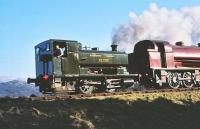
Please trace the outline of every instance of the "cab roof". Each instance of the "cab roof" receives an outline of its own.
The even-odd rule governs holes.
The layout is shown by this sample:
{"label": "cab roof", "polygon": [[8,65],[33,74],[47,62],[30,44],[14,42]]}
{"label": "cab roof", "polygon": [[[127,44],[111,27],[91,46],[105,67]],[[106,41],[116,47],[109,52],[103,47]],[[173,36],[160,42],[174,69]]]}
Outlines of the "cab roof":
{"label": "cab roof", "polygon": [[73,40],[69,40],[55,39],[50,39],[45,41],[44,41],[36,45],[35,48],[41,46],[42,46],[47,43],[52,44],[54,42],[71,42],[78,43],[78,41]]}

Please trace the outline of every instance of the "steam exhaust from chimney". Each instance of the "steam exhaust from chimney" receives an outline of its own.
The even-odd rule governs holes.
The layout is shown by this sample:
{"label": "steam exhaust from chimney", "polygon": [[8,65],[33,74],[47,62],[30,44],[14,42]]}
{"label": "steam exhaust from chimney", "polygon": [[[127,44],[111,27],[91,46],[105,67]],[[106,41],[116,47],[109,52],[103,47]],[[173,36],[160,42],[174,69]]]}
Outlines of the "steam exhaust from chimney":
{"label": "steam exhaust from chimney", "polygon": [[112,39],[114,43],[117,43],[119,51],[126,51],[128,52],[133,51],[134,44],[138,42],[138,41],[147,39],[152,40],[164,40],[168,41],[173,44],[174,44],[178,41],[182,41],[185,43],[182,45],[190,45],[194,43],[200,42],[200,6],[187,7],[183,7],[178,10],[173,9],[169,9],[165,7],[163,7],[159,8],[155,3],[151,4],[148,10],[144,10],[142,14],[138,15],[137,15],[133,12],[129,12],[130,20],[130,21],[119,26],[114,30],[113,31],[113,37]]}

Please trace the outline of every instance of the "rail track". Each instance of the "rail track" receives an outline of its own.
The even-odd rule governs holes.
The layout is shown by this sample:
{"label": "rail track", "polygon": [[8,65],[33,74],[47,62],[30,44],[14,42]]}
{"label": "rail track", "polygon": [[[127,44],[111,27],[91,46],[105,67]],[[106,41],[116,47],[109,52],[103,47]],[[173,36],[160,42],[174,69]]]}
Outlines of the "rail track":
{"label": "rail track", "polygon": [[[15,99],[13,100],[20,99],[32,101],[41,101],[60,100],[77,99],[85,99],[94,97],[107,96],[124,95],[136,94],[155,93],[175,92],[192,91],[200,91],[200,87],[194,87],[192,88],[186,88],[170,89],[148,89],[142,90],[124,91],[120,91],[109,93],[103,92],[105,93],[101,93],[85,94],[71,94],[61,93],[53,95],[34,96],[24,97],[12,98],[8,98],[11,99]],[[4,99],[5,98],[0,98],[0,99]]]}

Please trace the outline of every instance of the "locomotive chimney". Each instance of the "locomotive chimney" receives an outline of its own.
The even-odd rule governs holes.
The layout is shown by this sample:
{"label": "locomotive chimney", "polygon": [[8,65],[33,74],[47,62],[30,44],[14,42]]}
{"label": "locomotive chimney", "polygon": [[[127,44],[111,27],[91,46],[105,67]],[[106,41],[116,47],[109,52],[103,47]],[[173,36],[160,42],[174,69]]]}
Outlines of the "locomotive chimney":
{"label": "locomotive chimney", "polygon": [[119,45],[113,44],[111,45],[112,51],[117,51],[117,46]]}
{"label": "locomotive chimney", "polygon": [[178,46],[183,46],[184,43],[181,41],[175,43],[177,47]]}

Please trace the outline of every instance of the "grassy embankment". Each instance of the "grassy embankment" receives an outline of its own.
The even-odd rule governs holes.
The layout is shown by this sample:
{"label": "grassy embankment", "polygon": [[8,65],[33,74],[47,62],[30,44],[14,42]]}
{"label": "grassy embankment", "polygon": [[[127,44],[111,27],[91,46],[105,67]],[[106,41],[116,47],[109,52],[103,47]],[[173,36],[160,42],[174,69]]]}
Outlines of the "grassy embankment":
{"label": "grassy embankment", "polygon": [[79,129],[77,128],[93,129],[97,128],[98,129],[200,129],[200,92],[179,92],[177,93],[160,93],[138,94],[127,95],[110,97],[97,97],[89,99],[66,100],[46,101],[26,101],[18,99],[19,100],[1,99],[0,102],[0,129],[68,129],[72,128]]}

